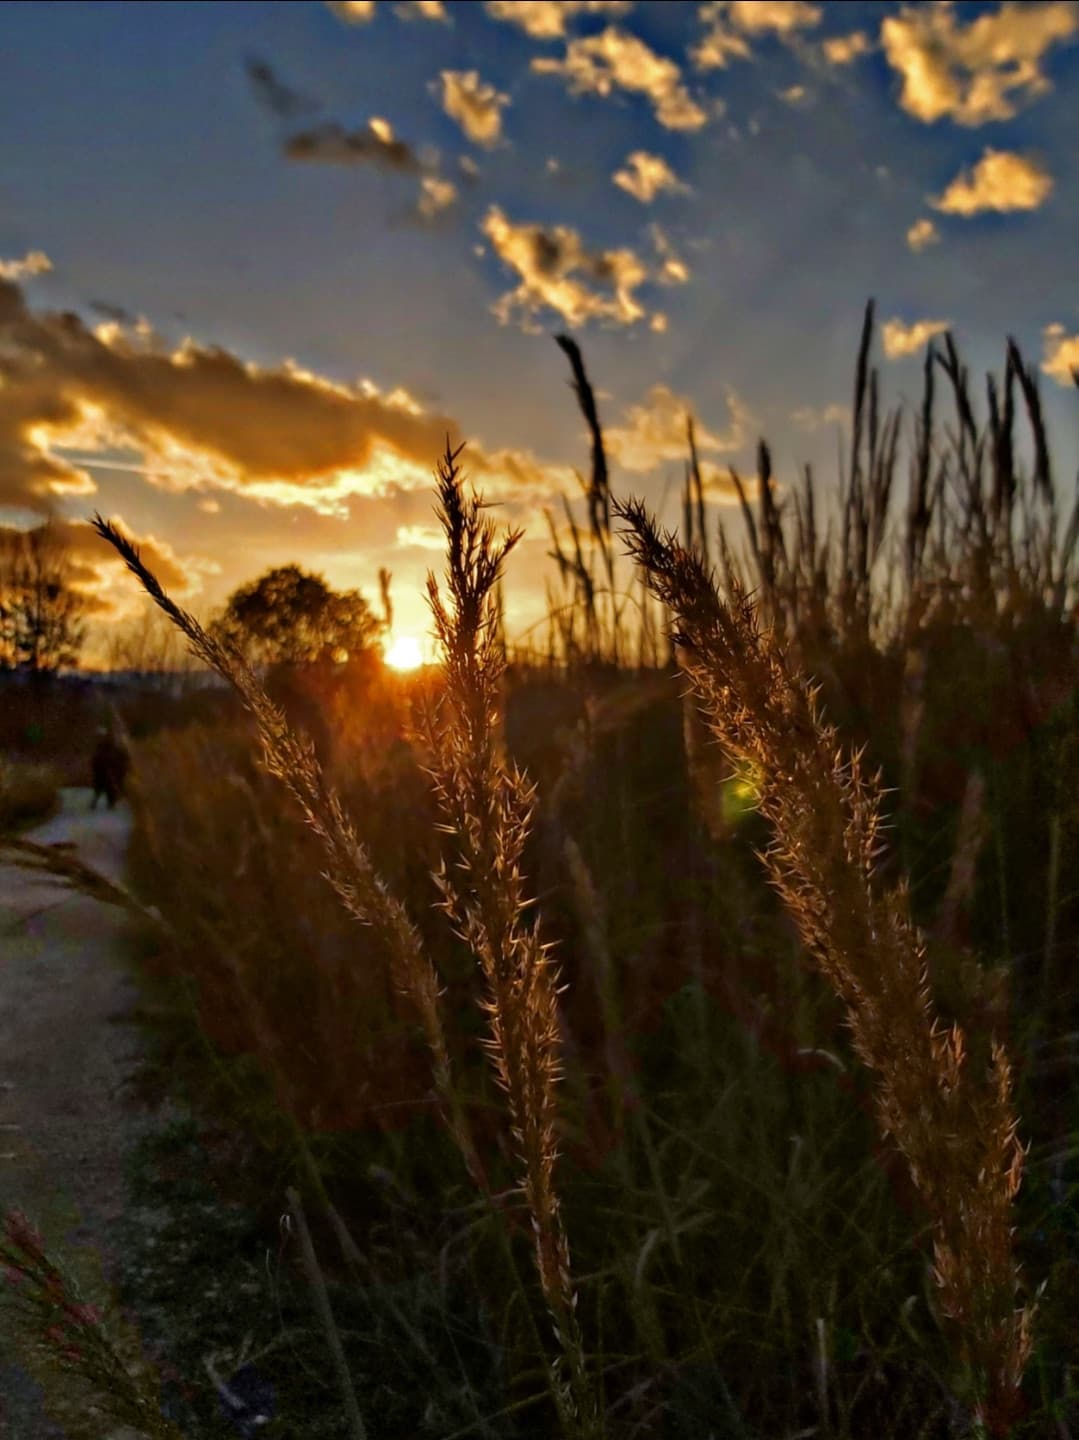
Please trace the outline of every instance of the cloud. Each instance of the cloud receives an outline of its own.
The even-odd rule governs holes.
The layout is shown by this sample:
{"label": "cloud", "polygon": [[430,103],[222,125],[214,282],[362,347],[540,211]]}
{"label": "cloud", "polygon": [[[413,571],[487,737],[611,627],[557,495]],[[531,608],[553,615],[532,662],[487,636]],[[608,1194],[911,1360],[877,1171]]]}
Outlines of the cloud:
{"label": "cloud", "polygon": [[436,22],[449,23],[449,17],[446,12],[443,0],[402,0],[395,7],[395,13],[405,20],[422,19]]}
{"label": "cloud", "polygon": [[371,164],[384,170],[417,174],[424,168],[420,158],[408,143],[397,138],[387,120],[374,116],[364,128],[350,131],[333,121],[291,135],[285,143],[285,154],[290,159],[303,162],[317,162],[342,165]]}
{"label": "cloud", "polygon": [[[694,408],[686,397],[677,394],[664,384],[656,384],[650,388],[644,403],[626,407],[623,425],[605,428],[605,440],[610,454],[624,469],[638,473],[650,472],[663,462],[687,460],[688,456],[686,417]],[[749,440],[752,417],[747,407],[734,390],[727,388],[726,399],[730,420],[726,430],[714,431],[695,420],[695,440],[700,453],[734,453],[743,449]]]}
{"label": "cloud", "polygon": [[1079,383],[1075,378],[1079,370],[1079,334],[1069,336],[1062,324],[1049,324],[1043,331],[1044,358],[1041,369],[1060,384],[1069,387]]}
{"label": "cloud", "polygon": [[778,98],[793,108],[805,108],[813,103],[814,96],[803,84],[794,84],[776,92]]}
{"label": "cloud", "polygon": [[921,217],[909,228],[906,234],[907,245],[913,252],[920,252],[930,246],[939,242],[940,236],[935,223],[927,217]]}
{"label": "cloud", "polygon": [[373,20],[375,13],[375,0],[326,0],[329,9],[341,20],[350,24],[365,24]]}
{"label": "cloud", "polygon": [[426,150],[420,154],[407,142],[397,137],[388,121],[380,117],[372,117],[364,128],[349,131],[333,120],[292,135],[285,141],[284,152],[288,159],[301,162],[332,164],[346,166],[367,164],[387,172],[420,176],[415,208],[410,218],[431,221],[454,203],[458,193],[455,184],[437,174],[437,152]]}
{"label": "cloud", "polygon": [[760,39],[772,37],[788,42],[796,40],[801,30],[815,27],[821,20],[821,6],[801,0],[709,0],[700,6],[698,16],[706,27],[704,35],[691,51],[691,58],[698,69],[726,68],[731,60],[752,58],[749,38]]}
{"label": "cloud", "polygon": [[666,129],[694,131],[707,124],[707,113],[692,98],[682,82],[681,71],[676,62],[653,51],[643,40],[613,26],[609,26],[599,34],[568,41],[563,60],[541,57],[533,59],[531,68],[539,73],[563,75],[572,94],[594,94],[606,97],[616,90],[644,95],[650,102],[660,124]]}
{"label": "cloud", "polygon": [[871,52],[874,47],[867,34],[862,31],[854,31],[846,34],[827,38],[822,43],[822,51],[826,60],[832,65],[841,66],[847,65]]}
{"label": "cloud", "polygon": [[[403,389],[384,391],[368,380],[352,385],[335,383],[288,362],[269,368],[248,363],[233,352],[189,340],[171,349],[149,331],[129,330],[114,323],[95,332],[75,314],[30,310],[16,285],[0,281],[0,505],[45,514],[60,495],[96,493],[92,470],[117,468],[139,472],[150,485],[173,491],[232,491],[278,505],[301,505],[329,514],[343,514],[350,496],[384,494],[388,489],[429,488],[432,465],[449,435],[453,444],[465,437],[454,417],[427,410]],[[470,467],[496,495],[550,490],[550,472],[525,451],[488,452],[477,441],[469,446]]]}
{"label": "cloud", "polygon": [[[404,20],[422,19],[450,23],[442,0],[401,0],[393,7],[395,15]],[[376,11],[375,0],[326,0],[328,8],[341,20],[348,24],[359,25],[370,23],[375,17]]]}
{"label": "cloud", "polygon": [[613,182],[643,204],[650,204],[660,192],[686,192],[689,188],[680,181],[666,160],[661,156],[640,150],[631,153],[627,158],[623,167],[612,175]]}
{"label": "cloud", "polygon": [[254,95],[259,104],[280,118],[291,119],[318,109],[318,104],[283,81],[267,62],[256,57],[249,57],[245,62],[245,69]]}
{"label": "cloud", "polygon": [[502,133],[502,109],[510,103],[509,96],[500,92],[493,86],[482,81],[476,71],[446,71],[441,72],[442,92],[442,105],[445,113],[457,122],[467,137],[475,143],[489,148],[497,144]]}
{"label": "cloud", "polygon": [[933,336],[946,332],[950,327],[950,321],[923,320],[914,322],[908,326],[896,317],[885,322],[882,331],[882,338],[885,355],[891,359],[903,358],[917,353]]}
{"label": "cloud", "polygon": [[[68,520],[52,517],[51,529],[66,558],[70,586],[82,596],[88,617],[117,619],[136,610],[141,603],[138,589],[132,585],[123,560],[96,532],[87,520]],[[206,575],[217,572],[221,568],[205,557],[194,555],[179,556],[169,543],[151,534],[139,534],[116,513],[106,517],[138,545],[143,558],[164,587],[176,596],[187,598],[200,592]],[[23,532],[16,527],[0,525],[0,560]]]}
{"label": "cloud", "polygon": [[730,0],[721,10],[734,26],[745,33],[757,35],[771,34],[790,36],[802,29],[815,27],[821,21],[822,9],[819,4],[808,3],[804,0]]}
{"label": "cloud", "polygon": [[1054,179],[1038,160],[1011,152],[994,150],[987,147],[972,171],[964,171],[952,181],[943,194],[929,202],[937,211],[968,217],[988,211],[1003,213],[1038,209],[1049,197],[1053,189]]}
{"label": "cloud", "polygon": [[1042,68],[1051,47],[1074,36],[1079,26],[1079,7],[1070,0],[1049,0],[1045,3],[1005,1],[998,10],[980,15],[965,26],[960,23],[951,0],[908,6],[881,21],[881,39],[888,62],[903,80],[899,100],[902,109],[927,124],[946,117],[969,128],[1015,116],[1018,102],[1029,102],[1052,88]]}
{"label": "cloud", "polygon": [[417,206],[418,212],[422,218],[431,219],[451,206],[456,202],[458,195],[456,186],[447,179],[432,175],[423,177],[420,183],[420,196]]}
{"label": "cloud", "polygon": [[587,250],[578,232],[570,227],[511,222],[498,206],[490,206],[480,226],[498,257],[520,277],[518,285],[499,299],[493,312],[504,325],[520,312],[524,329],[537,330],[533,317],[544,309],[552,310],[573,326],[595,319],[626,327],[648,318],[648,312],[635,293],[650,279],[649,269],[637,254],[628,248],[598,251]]}
{"label": "cloud", "polygon": [[510,22],[519,26],[533,39],[557,39],[565,36],[568,22],[580,14],[594,14],[623,15],[632,8],[632,0],[486,0],[485,9],[493,19]]}
{"label": "cloud", "polygon": [[657,223],[650,226],[650,234],[655,250],[661,261],[660,269],[656,277],[660,284],[667,285],[687,283],[690,277],[689,267],[675,252],[672,244],[665,232]]}
{"label": "cloud", "polygon": [[806,406],[793,411],[790,417],[793,423],[802,430],[813,433],[826,426],[832,425],[849,426],[851,422],[850,407],[844,404],[832,403],[820,409]]}
{"label": "cloud", "polygon": [[40,250],[28,251],[21,259],[4,260],[0,258],[0,280],[12,282],[16,282],[52,271],[53,265],[48,256]]}

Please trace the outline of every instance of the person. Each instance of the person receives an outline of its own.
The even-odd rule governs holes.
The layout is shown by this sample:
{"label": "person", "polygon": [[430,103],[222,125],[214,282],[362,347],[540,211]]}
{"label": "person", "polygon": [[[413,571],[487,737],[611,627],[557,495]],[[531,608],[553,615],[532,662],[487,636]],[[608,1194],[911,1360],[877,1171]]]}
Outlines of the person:
{"label": "person", "polygon": [[90,809],[95,810],[99,796],[105,796],[109,810],[114,809],[117,799],[121,796],[130,761],[127,750],[112,734],[108,727],[99,727],[91,762],[93,794]]}

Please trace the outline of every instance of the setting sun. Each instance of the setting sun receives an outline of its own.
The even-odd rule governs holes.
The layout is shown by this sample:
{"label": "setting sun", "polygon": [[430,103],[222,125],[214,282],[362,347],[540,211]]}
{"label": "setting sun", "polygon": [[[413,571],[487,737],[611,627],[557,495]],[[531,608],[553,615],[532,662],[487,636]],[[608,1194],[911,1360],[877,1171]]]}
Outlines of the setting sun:
{"label": "setting sun", "polygon": [[385,649],[384,660],[391,668],[401,671],[409,671],[419,667],[424,663],[420,643],[414,636],[399,635],[391,638]]}

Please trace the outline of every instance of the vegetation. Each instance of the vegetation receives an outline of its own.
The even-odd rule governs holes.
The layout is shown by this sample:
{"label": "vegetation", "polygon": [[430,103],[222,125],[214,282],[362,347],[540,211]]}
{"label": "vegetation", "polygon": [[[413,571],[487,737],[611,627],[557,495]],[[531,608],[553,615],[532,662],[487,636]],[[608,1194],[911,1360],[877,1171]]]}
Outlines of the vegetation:
{"label": "vegetation", "polygon": [[[1063,526],[1035,374],[1009,342],[1003,381],[988,380],[984,423],[952,341],[928,352],[918,415],[881,414],[869,307],[858,352],[851,451],[834,516],[821,515],[812,474],[782,500],[762,441],[755,486],[736,477],[746,545],[707,532],[707,488],[689,422],[682,536],[661,533],[641,505],[612,498],[598,407],[578,347],[561,340],[592,442],[586,521],[551,533],[564,591],[553,595],[546,644],[502,654],[499,574],[516,536],[498,537],[448,452],[436,480],[449,568],[428,586],[442,669],[404,682],[369,669],[322,707],[327,736],[312,744],[238,651],[170,601],[122,534],[96,523],[202,661],[229,682],[246,712],[147,740],[135,765],[136,889],[102,897],[138,909],[157,934],[151,984],[172,1025],[171,1079],[244,1138],[232,1181],[294,1264],[289,1302],[252,1339],[281,1392],[269,1435],[671,1437],[1067,1436],[1079,1427],[1074,1063],[1079,997],[1064,964],[1079,931],[1076,508]],[[897,520],[893,496],[905,453],[910,503]],[[292,1239],[275,1232],[285,1199]]]}
{"label": "vegetation", "polygon": [[221,642],[237,649],[250,664],[270,667],[355,659],[371,648],[380,630],[380,623],[358,591],[333,592],[321,576],[305,572],[294,564],[269,570],[258,579],[238,588],[229,598],[212,631]]}

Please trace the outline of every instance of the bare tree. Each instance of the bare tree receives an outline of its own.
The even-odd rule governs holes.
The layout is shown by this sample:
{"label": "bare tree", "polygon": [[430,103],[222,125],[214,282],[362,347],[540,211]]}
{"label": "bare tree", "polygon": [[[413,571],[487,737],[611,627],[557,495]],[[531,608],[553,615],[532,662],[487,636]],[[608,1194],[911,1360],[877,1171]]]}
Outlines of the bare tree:
{"label": "bare tree", "polygon": [[72,566],[67,546],[58,525],[51,519],[31,530],[3,529],[0,533],[0,668],[46,674],[76,663],[85,637],[85,598],[72,586]]}
{"label": "bare tree", "polygon": [[106,650],[108,670],[133,672],[143,677],[154,677],[159,688],[168,688],[181,677],[190,674],[195,667],[195,659],[186,651],[178,631],[153,605],[141,610],[124,625],[116,627],[110,632]]}

